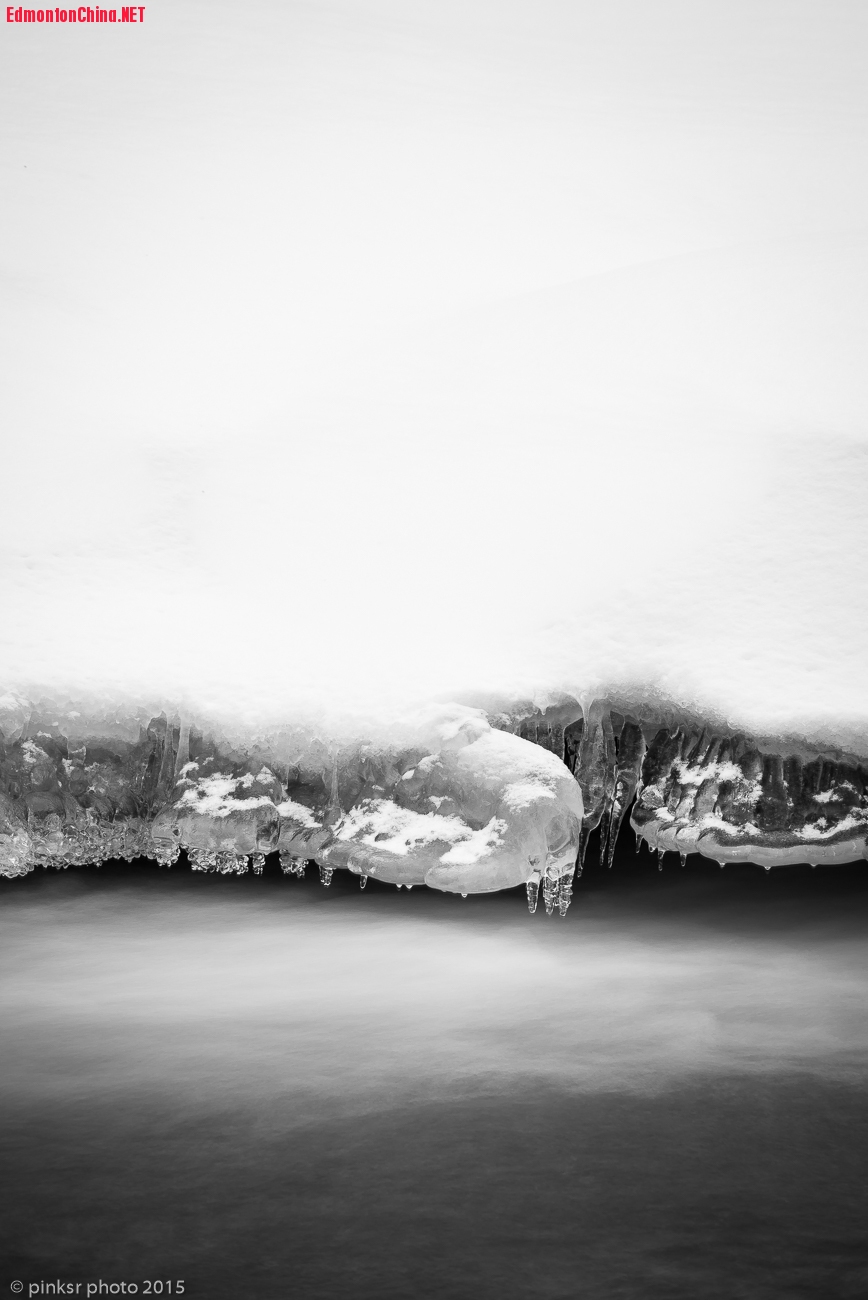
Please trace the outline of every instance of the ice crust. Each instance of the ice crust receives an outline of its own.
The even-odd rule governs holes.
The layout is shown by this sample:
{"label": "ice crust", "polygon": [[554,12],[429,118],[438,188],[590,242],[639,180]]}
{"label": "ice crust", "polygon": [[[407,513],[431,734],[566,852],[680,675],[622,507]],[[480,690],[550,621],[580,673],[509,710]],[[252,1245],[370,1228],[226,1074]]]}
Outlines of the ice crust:
{"label": "ice crust", "polygon": [[168,866],[185,850],[195,870],[231,872],[260,869],[266,855],[277,851],[287,872],[299,872],[310,859],[318,863],[326,884],[337,867],[401,886],[421,885],[462,894],[490,891],[573,873],[579,848],[583,811],[581,789],[559,758],[505,730],[494,728],[479,710],[457,706],[428,712],[403,724],[397,741],[337,743],[306,729],[285,729],[265,744],[219,741],[186,722],[153,717],[135,733],[130,720],[89,730],[78,711],[30,711],[24,724],[4,728],[0,822],[0,871],[7,876],[24,875],[38,865],[63,866],[146,855]]}
{"label": "ice crust", "polygon": [[629,810],[632,829],[657,854],[697,852],[721,862],[749,860],[768,868],[797,862],[834,863],[868,857],[868,768],[855,756],[730,733],[685,713],[664,717],[643,703],[632,712],[622,700],[559,700],[543,708],[519,703],[487,712],[461,705],[438,706],[353,737],[308,725],[227,736],[189,719],[122,710],[101,715],[8,696],[0,721],[0,874],[23,877],[38,865],[58,867],[145,856],[169,866],[185,851],[195,870],[229,873],[262,870],[268,854],[278,853],[285,873],[299,875],[314,861],[326,886],[337,868],[409,889],[418,884],[465,895],[525,885],[531,912],[542,894],[546,912],[566,914],[592,831],[600,829],[600,859],[611,867],[618,833]]}
{"label": "ice crust", "polygon": [[764,751],[746,735],[719,736],[682,727],[660,728],[651,741],[642,774],[643,780],[630,820],[634,829],[658,854],[698,852],[719,862],[750,861],[768,867],[804,862],[816,865],[856,860],[868,855],[868,769],[854,759],[832,753],[810,755]]}

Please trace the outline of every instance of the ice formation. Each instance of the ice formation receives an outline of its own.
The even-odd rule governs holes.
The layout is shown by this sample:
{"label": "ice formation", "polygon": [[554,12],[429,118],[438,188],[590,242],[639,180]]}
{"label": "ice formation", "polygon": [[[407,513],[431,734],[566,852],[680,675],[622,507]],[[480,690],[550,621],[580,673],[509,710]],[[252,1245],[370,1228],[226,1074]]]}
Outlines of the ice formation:
{"label": "ice formation", "polygon": [[642,786],[631,816],[631,825],[660,855],[673,850],[682,856],[695,851],[721,862],[750,861],[769,867],[794,863],[828,864],[868,857],[868,768],[838,755],[765,751],[745,735],[724,736],[678,727],[659,730],[651,741],[643,768]]}
{"label": "ice formation", "polygon": [[268,744],[242,747],[210,738],[189,723],[160,716],[135,726],[135,718],[84,724],[78,714],[27,710],[27,720],[4,728],[0,846],[0,870],[7,876],[24,875],[38,865],[62,867],[144,855],[170,866],[184,849],[194,870],[231,873],[262,870],[266,855],[277,852],[285,874],[302,875],[307,861],[315,861],[326,887],[339,867],[359,875],[362,888],[369,877],[409,888],[419,884],[464,895],[506,888],[541,878],[560,901],[567,898],[579,848],[583,813],[581,789],[559,758],[488,722],[478,710],[454,707],[418,720],[397,743],[327,744],[310,731],[283,731]]}
{"label": "ice formation", "polygon": [[632,829],[657,855],[699,853],[721,862],[748,860],[767,867],[799,862],[836,863],[868,856],[868,771],[855,756],[724,733],[686,714],[665,717],[645,704],[631,713],[621,700],[563,701],[544,709],[519,704],[490,713],[457,704],[427,711],[376,737],[330,738],[309,727],[283,727],[266,735],[226,738],[187,719],[119,712],[87,717],[75,709],[18,699],[0,716],[0,873],[23,877],[38,865],[60,867],[144,856],[170,867],[185,852],[194,870],[223,873],[262,872],[268,854],[277,854],[284,874],[299,876],[314,862],[325,887],[338,869],[400,887],[420,885],[463,895],[526,885],[529,910],[535,912],[540,893],[546,914],[566,914],[592,831],[600,829],[600,860],[611,867],[618,835],[629,809]]}
{"label": "ice formation", "polygon": [[[560,911],[590,843],[611,864],[625,819],[654,850],[776,863],[863,854],[862,763],[868,756],[867,510],[868,187],[862,182],[868,100],[851,5],[826,5],[804,49],[743,4],[709,41],[705,6],[604,5],[340,3],[264,5],[239,46],[231,7],[208,6],[214,39],[231,53],[232,77],[215,76],[196,21],[180,21],[171,46],[185,85],[150,112],[156,71],[149,37],[70,83],[63,43],[14,43],[15,73],[2,79],[8,271],[0,304],[4,497],[0,520],[0,688],[23,692],[0,707],[0,871],[145,854],[170,864],[182,851],[198,871],[258,870],[275,853],[287,874],[337,872],[461,894],[524,884],[531,909]],[[485,704],[403,727],[382,722],[431,700]],[[91,128],[93,87],[119,79],[129,102]],[[112,712],[84,700],[107,691],[144,706]],[[353,731],[310,721],[318,714],[378,719]],[[65,239],[46,238],[47,213],[65,212]],[[88,155],[69,165],[73,135]]]}

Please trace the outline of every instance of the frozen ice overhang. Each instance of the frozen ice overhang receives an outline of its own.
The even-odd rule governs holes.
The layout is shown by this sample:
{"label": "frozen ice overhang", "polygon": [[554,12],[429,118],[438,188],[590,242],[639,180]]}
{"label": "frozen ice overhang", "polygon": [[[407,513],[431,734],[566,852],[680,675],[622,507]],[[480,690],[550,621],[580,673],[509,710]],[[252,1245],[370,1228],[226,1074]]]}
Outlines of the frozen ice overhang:
{"label": "frozen ice overhang", "polygon": [[[863,21],[859,6],[819,6],[800,35],[754,6],[681,6],[671,22],[652,6],[554,5],[546,17],[524,0],[502,20],[469,5],[413,7],[386,0],[347,20],[328,6],[269,5],[237,49],[232,10],[218,5],[208,21],[234,66],[228,81],[203,58],[196,9],[180,3],[173,45],[152,46],[147,23],[122,60],[94,45],[92,76],[68,79],[63,47],[15,46],[16,75],[4,78],[7,273],[2,296],[4,487],[0,524],[0,688],[22,686],[29,708],[4,714],[4,851],[8,868],[142,850],[169,858],[183,841],[200,865],[229,869],[275,848],[290,860],[366,866],[459,888],[514,878],[518,854],[538,856],[528,837],[566,796],[522,772],[490,790],[432,735],[420,742],[387,720],[435,699],[480,704],[479,689],[501,697],[487,712],[494,731],[549,714],[554,698],[584,705],[562,721],[583,797],[583,847],[595,823],[611,837],[638,789],[633,821],[650,840],[723,852],[854,852],[859,838],[856,777],[806,795],[790,759],[859,768],[868,717],[868,367],[868,201]],[[680,726],[678,764],[651,781],[643,765]],[[435,771],[397,786],[387,757],[441,762]],[[152,704],[109,716],[84,706],[89,691]],[[312,725],[317,711],[367,713],[377,726]],[[106,85],[117,111],[92,119],[94,85]],[[155,74],[176,90],[155,100]],[[66,713],[90,719],[73,735]]]}
{"label": "frozen ice overhang", "polygon": [[195,870],[226,872],[262,871],[267,854],[278,853],[284,872],[299,874],[314,861],[327,885],[336,869],[410,888],[416,885],[467,895],[526,885],[532,909],[541,885],[547,908],[565,912],[593,830],[600,830],[600,859],[610,863],[625,818],[653,850],[772,865],[838,863],[868,856],[868,766],[863,757],[799,740],[757,738],[640,694],[579,701],[563,696],[542,706],[503,701],[487,710],[457,704],[432,706],[366,733],[330,733],[308,724],[220,732],[196,719],[120,707],[99,711],[6,695],[0,715],[0,873],[22,877],[38,866],[64,867],[143,855],[170,866],[185,850]]}

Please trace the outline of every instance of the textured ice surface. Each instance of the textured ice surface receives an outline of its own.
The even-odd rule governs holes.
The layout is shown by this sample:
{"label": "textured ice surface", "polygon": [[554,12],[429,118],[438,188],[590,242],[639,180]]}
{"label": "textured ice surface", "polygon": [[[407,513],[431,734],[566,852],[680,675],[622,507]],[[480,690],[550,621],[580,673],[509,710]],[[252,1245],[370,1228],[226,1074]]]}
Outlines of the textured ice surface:
{"label": "textured ice surface", "polygon": [[314,861],[326,886],[337,868],[409,889],[419,884],[464,895],[526,885],[529,908],[566,914],[591,831],[600,828],[600,857],[611,866],[619,829],[630,807],[633,831],[661,854],[698,852],[721,862],[747,860],[768,867],[798,862],[833,863],[865,857],[868,832],[868,768],[859,757],[794,741],[757,739],[642,700],[561,700],[542,709],[517,702],[489,712],[456,704],[434,707],[355,734],[299,725],[225,734],[190,719],[128,708],[99,713],[9,697],[0,716],[0,872],[9,877],[25,875],[38,865],[59,867],[146,855],[169,867],[185,851],[194,869],[226,873],[262,871],[267,854],[277,853],[286,874],[301,874]]}
{"label": "textured ice surface", "polygon": [[800,862],[816,864],[848,861],[865,856],[868,823],[868,767],[831,753],[816,755],[764,749],[743,735],[721,736],[680,727],[659,730],[649,746],[644,773],[644,782],[630,819],[634,828],[657,852],[700,853],[720,861],[752,861],[768,867]]}
{"label": "textured ice surface", "polygon": [[246,744],[215,739],[186,722],[128,716],[84,722],[78,712],[42,708],[17,724],[7,713],[4,735],[0,813],[0,869],[8,876],[25,874],[38,864],[62,867],[120,856],[150,856],[169,866],[185,850],[196,870],[234,872],[260,868],[266,854],[278,852],[287,871],[299,872],[307,859],[318,862],[326,884],[337,867],[399,885],[423,885],[464,894],[506,888],[540,878],[555,882],[574,871],[583,816],[581,789],[559,758],[505,730],[493,728],[480,711],[454,705],[404,722],[397,741],[338,743],[306,730],[287,730]]}

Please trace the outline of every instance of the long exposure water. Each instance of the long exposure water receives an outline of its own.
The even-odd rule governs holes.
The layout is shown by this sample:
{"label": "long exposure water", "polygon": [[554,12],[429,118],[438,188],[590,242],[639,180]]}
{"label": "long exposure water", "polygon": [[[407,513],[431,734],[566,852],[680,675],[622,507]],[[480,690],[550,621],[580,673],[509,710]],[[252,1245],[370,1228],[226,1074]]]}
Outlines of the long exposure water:
{"label": "long exposure water", "polygon": [[107,1283],[181,1280],[193,1300],[229,1297],[771,1297],[868,1295],[868,1242],[864,1170],[868,1147],[868,876],[862,866],[774,873],[668,858],[663,872],[628,845],[611,873],[587,870],[566,920],[529,915],[520,893],[468,898],[358,884],[343,872],[324,890],[311,869],[303,884],[283,878],[271,861],[263,877],[223,878],[141,864],[52,872],[2,884],[2,1184],[5,1254],[0,1286],[54,1283]]}

